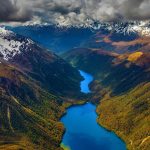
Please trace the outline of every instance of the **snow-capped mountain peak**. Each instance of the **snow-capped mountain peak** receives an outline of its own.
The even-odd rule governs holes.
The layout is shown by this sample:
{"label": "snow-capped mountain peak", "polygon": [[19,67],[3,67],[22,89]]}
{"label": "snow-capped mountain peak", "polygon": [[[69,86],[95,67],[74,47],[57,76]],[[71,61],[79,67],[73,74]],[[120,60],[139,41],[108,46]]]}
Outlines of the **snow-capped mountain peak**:
{"label": "snow-capped mountain peak", "polygon": [[136,24],[130,27],[130,30],[134,32],[136,32],[143,36],[150,36],[150,30],[149,23],[141,21],[139,24]]}
{"label": "snow-capped mountain peak", "polygon": [[[89,28],[96,30],[103,29],[110,31],[113,31],[117,33],[121,33],[126,34],[135,33],[139,35],[140,36],[150,36],[150,21],[130,21],[126,22],[98,22],[90,23],[92,24],[85,26],[87,25],[81,26],[74,26],[80,28],[80,27]],[[59,24],[58,27],[60,27]],[[68,27],[70,27],[69,25]]]}
{"label": "snow-capped mountain peak", "polygon": [[150,36],[150,22],[148,21],[143,21],[137,22],[139,21],[135,22],[137,21],[133,21],[129,22],[125,22],[109,23],[104,22],[106,23],[97,23],[96,27],[94,24],[92,27],[97,30],[102,29],[108,30],[109,31],[113,31],[113,32],[126,34],[135,33],[139,35],[140,36]]}
{"label": "snow-capped mountain peak", "polygon": [[11,59],[15,56],[20,54],[20,53],[24,51],[28,51],[31,50],[30,47],[31,44],[33,44],[33,41],[30,40],[17,35],[11,31],[4,29],[6,28],[0,27],[0,58],[1,58],[7,61]]}

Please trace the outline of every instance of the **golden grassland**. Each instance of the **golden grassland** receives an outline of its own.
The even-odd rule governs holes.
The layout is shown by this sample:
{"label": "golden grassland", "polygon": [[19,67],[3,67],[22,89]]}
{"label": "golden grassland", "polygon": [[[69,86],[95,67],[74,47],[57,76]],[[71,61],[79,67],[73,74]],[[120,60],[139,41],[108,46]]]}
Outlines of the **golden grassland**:
{"label": "golden grassland", "polygon": [[150,104],[150,83],[143,83],[138,86],[127,93],[121,95],[102,99],[99,104],[97,108],[97,112],[99,116],[98,121],[99,123],[108,129],[112,130],[113,131],[119,135],[127,144],[128,149],[131,150],[146,150],[150,149],[150,141],[148,137],[149,137],[150,133]]}
{"label": "golden grassland", "polygon": [[128,61],[134,62],[138,60],[143,54],[142,52],[137,52],[130,54],[128,57]]}

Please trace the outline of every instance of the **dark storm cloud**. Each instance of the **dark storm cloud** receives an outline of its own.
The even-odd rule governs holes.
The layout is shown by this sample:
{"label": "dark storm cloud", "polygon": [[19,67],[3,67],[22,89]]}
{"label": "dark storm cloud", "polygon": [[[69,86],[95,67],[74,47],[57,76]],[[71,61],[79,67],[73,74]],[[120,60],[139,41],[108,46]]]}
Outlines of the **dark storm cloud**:
{"label": "dark storm cloud", "polygon": [[89,24],[93,22],[91,21],[107,21],[120,20],[120,18],[124,20],[145,20],[150,19],[150,0],[0,0],[0,21],[16,21],[20,22],[24,21],[39,22],[51,23],[49,22],[57,23],[61,25],[68,25]]}
{"label": "dark storm cloud", "polygon": [[30,10],[29,10],[25,7],[23,6],[25,6],[23,2],[21,7],[21,5],[19,4],[22,4],[15,0],[1,0],[0,3],[0,22],[7,21],[18,21],[23,22],[28,20],[31,19],[32,14]]}
{"label": "dark storm cloud", "polygon": [[141,20],[150,19],[150,0],[126,0],[121,7],[121,10],[120,11],[125,18],[133,20]]}
{"label": "dark storm cloud", "polygon": [[66,15],[67,14],[71,12],[80,13],[80,11],[81,7],[79,6],[73,6],[73,4],[65,3],[58,3],[52,2],[54,3],[49,4],[49,8],[48,9],[53,12],[55,13],[55,12]]}

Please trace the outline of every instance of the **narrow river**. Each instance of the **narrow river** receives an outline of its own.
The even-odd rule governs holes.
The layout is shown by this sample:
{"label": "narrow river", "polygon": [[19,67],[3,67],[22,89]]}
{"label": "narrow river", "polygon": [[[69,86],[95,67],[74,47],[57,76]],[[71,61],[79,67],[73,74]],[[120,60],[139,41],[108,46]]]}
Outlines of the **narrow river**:
{"label": "narrow river", "polygon": [[[115,134],[112,132],[110,132],[102,127],[103,126],[98,125],[96,121],[97,117],[96,110],[96,106],[90,103],[86,103],[88,104],[78,106],[74,106],[67,109],[67,113],[66,115],[62,117],[61,122],[65,125],[66,131],[63,138],[61,145],[64,149],[65,150],[126,150],[126,146],[124,142]],[[89,93],[90,91],[89,87],[88,85],[93,81],[93,77],[89,74],[84,72],[84,71],[79,70],[79,71],[82,77],[83,75],[84,80],[82,81],[80,85],[81,87],[81,91],[85,93]]]}

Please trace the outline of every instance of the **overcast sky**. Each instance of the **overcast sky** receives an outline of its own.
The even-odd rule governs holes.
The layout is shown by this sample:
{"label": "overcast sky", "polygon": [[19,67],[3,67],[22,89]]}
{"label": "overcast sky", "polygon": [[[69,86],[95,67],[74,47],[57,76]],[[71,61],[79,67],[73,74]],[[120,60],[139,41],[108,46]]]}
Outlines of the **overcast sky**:
{"label": "overcast sky", "polygon": [[56,23],[62,25],[74,25],[87,24],[87,25],[93,22],[94,21],[106,21],[123,20],[121,19],[128,20],[145,20],[150,19],[150,0],[0,0],[0,22],[9,22],[7,23],[13,22],[26,23],[24,22],[51,23]]}

